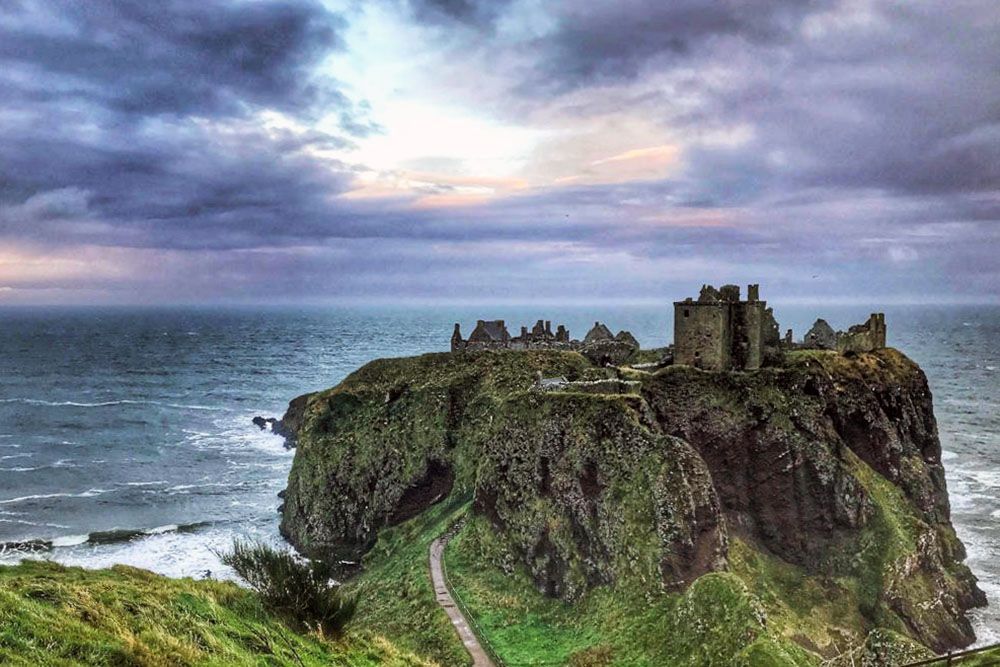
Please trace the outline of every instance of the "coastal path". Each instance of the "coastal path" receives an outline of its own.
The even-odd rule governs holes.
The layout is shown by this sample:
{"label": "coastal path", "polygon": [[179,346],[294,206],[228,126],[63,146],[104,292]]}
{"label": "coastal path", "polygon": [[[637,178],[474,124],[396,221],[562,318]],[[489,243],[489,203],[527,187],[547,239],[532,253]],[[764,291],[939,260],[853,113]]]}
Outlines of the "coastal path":
{"label": "coastal path", "polygon": [[430,546],[429,559],[431,578],[437,601],[447,614],[465,647],[473,659],[473,667],[495,667],[495,663],[491,660],[472,630],[468,621],[456,604],[448,588],[442,563],[442,556],[445,548],[453,533],[449,531],[433,541]]}

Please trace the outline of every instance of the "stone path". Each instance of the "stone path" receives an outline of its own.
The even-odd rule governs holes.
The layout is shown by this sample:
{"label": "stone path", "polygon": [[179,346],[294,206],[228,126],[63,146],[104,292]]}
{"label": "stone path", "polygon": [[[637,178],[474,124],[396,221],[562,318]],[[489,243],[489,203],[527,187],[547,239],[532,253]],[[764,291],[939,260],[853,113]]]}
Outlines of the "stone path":
{"label": "stone path", "polygon": [[480,644],[465,618],[457,606],[449,591],[445,582],[441,560],[444,549],[451,535],[447,534],[436,539],[431,543],[429,556],[432,584],[434,588],[437,601],[448,615],[460,638],[473,660],[473,667],[494,667],[494,663],[490,659]]}

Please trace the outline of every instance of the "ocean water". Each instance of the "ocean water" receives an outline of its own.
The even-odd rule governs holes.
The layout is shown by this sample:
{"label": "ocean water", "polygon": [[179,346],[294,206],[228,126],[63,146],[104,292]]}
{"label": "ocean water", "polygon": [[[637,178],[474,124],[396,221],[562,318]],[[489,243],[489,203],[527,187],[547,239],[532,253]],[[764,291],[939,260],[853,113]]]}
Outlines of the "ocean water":
{"label": "ocean water", "polygon": [[[663,346],[671,339],[672,313],[667,302],[663,306],[446,308],[162,309],[0,309],[0,560],[4,564],[28,556],[95,568],[123,562],[174,576],[228,576],[215,555],[239,535],[279,542],[277,505],[293,458],[280,439],[251,425],[253,416],[281,416],[288,401],[301,393],[330,387],[368,359],[447,350],[454,321],[468,334],[477,318],[505,318],[512,333],[542,317],[564,324],[579,338],[598,318],[615,330],[630,329],[645,347]],[[1000,308],[992,307],[885,308],[891,343],[920,363],[930,378],[944,453],[954,522],[970,553],[968,562],[995,606],[975,613],[979,642],[1000,641],[1000,354]],[[838,329],[865,319],[870,307],[784,307],[775,305],[778,320],[801,335],[818,315]]]}

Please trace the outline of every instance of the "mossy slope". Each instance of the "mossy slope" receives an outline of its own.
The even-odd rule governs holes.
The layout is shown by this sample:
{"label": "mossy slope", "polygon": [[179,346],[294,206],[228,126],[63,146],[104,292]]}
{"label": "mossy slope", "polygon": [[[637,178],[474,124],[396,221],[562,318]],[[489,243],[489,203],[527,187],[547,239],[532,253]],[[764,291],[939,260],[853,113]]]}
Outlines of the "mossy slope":
{"label": "mossy slope", "polygon": [[289,480],[281,531],[301,550],[310,553],[356,557],[370,549],[380,528],[410,518],[452,491],[470,494],[474,487],[476,460],[499,405],[511,392],[525,390],[538,374],[581,377],[593,369],[583,357],[575,353],[527,352],[523,353],[430,354],[412,358],[378,360],[365,365],[333,389],[313,395],[284,421],[299,424],[296,455]]}

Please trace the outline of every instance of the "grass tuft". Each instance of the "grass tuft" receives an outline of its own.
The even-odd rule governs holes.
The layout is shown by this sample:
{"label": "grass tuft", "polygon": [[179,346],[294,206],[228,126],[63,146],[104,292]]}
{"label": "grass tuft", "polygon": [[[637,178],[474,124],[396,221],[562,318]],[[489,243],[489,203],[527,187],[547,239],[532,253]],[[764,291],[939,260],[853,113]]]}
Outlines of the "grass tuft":
{"label": "grass tuft", "polygon": [[332,572],[322,561],[307,561],[287,551],[276,549],[268,544],[237,539],[234,543],[232,551],[220,555],[222,562],[233,568],[240,577],[261,596],[262,601],[272,611],[284,617],[293,623],[324,636],[340,637],[346,625],[355,615],[357,599],[341,595],[338,585],[332,583]]}

